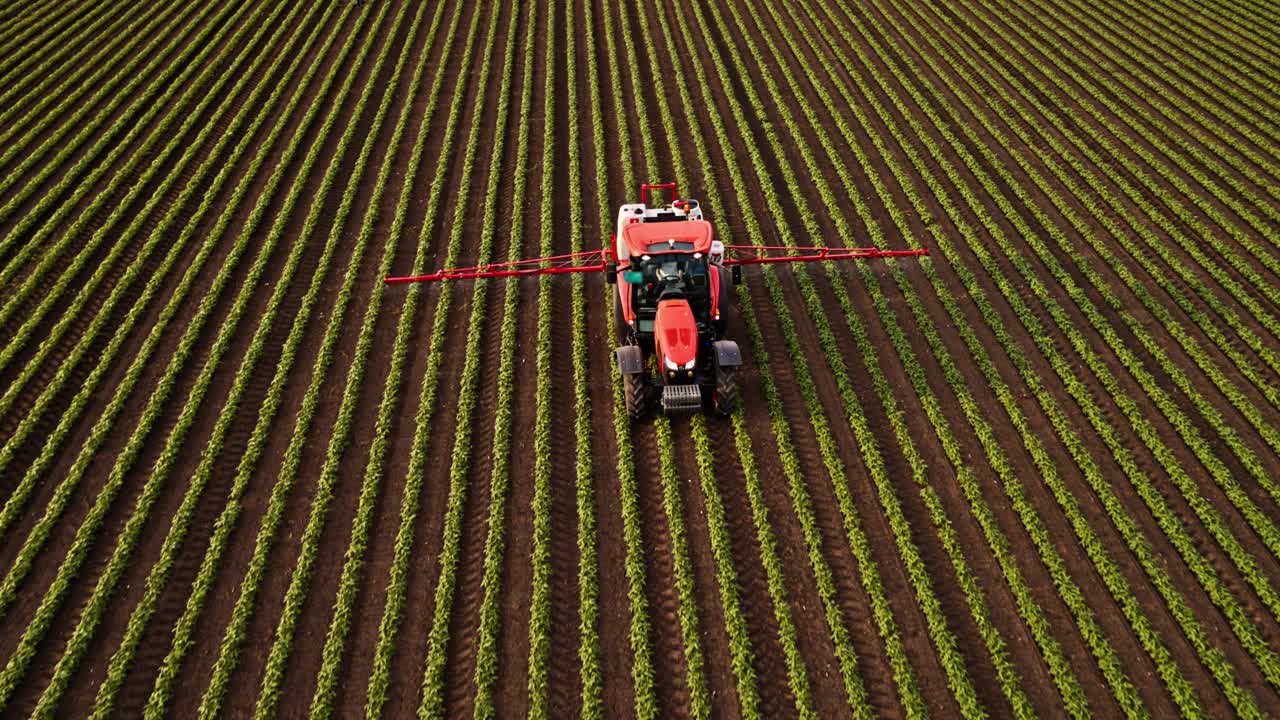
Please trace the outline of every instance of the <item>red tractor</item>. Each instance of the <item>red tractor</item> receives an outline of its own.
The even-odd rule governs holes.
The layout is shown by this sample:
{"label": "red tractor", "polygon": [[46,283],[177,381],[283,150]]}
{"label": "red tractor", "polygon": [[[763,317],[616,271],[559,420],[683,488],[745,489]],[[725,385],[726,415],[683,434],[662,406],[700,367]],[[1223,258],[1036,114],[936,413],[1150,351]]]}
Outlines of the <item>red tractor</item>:
{"label": "red tractor", "polygon": [[[720,414],[731,414],[740,404],[734,373],[743,362],[738,343],[724,338],[726,324],[724,311],[731,286],[741,282],[741,265],[928,255],[928,250],[883,250],[872,248],[726,246],[717,240],[696,199],[679,199],[675,183],[641,185],[641,202],[621,206],[611,248],[551,257],[444,270],[426,275],[384,278],[386,284],[604,271],[607,282],[616,286],[614,304],[622,345],[614,351],[624,382],[628,415],[641,418],[655,402],[668,412],[692,412],[707,407]],[[738,256],[726,257],[726,250]]]}

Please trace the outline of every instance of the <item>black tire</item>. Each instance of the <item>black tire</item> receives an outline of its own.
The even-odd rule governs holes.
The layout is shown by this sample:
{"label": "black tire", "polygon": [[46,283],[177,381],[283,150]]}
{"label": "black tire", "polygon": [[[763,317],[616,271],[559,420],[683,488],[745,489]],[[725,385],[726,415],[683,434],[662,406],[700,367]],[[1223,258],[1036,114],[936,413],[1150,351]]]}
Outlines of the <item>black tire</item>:
{"label": "black tire", "polygon": [[648,379],[644,373],[623,374],[625,402],[628,415],[632,420],[641,418],[648,409],[649,389]]}
{"label": "black tire", "polygon": [[713,398],[714,407],[717,413],[724,415],[729,415],[736,411],[740,403],[740,397],[736,382],[735,372],[733,368],[726,368],[716,367],[716,386]]}

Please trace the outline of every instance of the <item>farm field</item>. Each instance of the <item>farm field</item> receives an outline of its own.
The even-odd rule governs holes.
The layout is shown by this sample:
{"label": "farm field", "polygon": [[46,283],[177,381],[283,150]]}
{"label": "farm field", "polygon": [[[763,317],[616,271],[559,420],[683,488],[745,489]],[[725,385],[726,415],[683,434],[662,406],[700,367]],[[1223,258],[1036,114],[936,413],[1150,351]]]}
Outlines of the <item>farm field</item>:
{"label": "farm field", "polygon": [[[760,0],[353,3],[0,0],[0,717],[910,717],[1278,717],[1280,707],[1280,6],[1269,0]],[[739,412],[629,420],[616,364],[612,289],[600,274],[386,286],[382,277],[594,249],[607,243],[617,211],[645,181],[673,181],[700,202],[726,244],[929,248],[929,258],[747,268],[729,314],[729,333],[744,349]]]}

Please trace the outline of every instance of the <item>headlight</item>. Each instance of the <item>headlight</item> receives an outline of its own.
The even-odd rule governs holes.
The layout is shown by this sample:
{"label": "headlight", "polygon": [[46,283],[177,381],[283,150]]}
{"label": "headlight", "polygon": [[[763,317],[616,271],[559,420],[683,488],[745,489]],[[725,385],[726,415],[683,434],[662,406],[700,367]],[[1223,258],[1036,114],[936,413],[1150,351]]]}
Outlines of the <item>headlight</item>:
{"label": "headlight", "polygon": [[694,358],[684,365],[684,370],[691,370],[695,367],[696,358]]}
{"label": "headlight", "polygon": [[678,370],[680,366],[668,358],[664,357],[664,364],[667,369],[672,370]]}

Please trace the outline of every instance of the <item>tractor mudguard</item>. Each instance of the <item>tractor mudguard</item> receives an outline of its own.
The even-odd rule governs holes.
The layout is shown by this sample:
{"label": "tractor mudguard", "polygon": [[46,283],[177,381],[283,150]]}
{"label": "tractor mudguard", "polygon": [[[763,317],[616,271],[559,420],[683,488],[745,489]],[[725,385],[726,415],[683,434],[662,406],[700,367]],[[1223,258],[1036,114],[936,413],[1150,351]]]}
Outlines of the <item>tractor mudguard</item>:
{"label": "tractor mudguard", "polygon": [[643,373],[645,369],[644,356],[641,348],[636,345],[629,345],[618,347],[615,352],[619,367],[620,372],[624,375],[638,374]]}
{"label": "tractor mudguard", "polygon": [[727,368],[740,366],[742,362],[741,352],[737,343],[731,340],[721,340],[713,343],[717,366]]}

